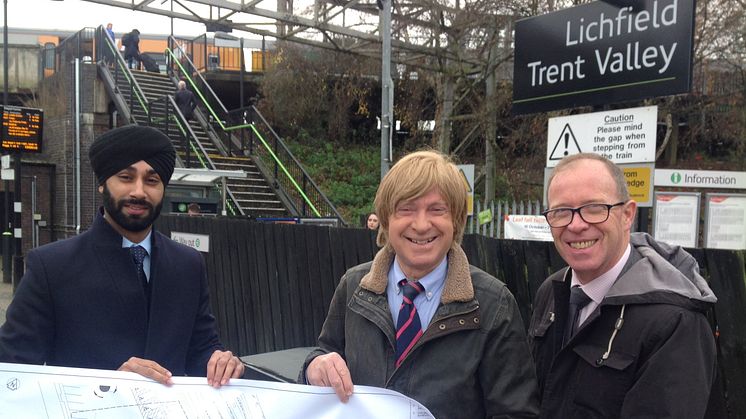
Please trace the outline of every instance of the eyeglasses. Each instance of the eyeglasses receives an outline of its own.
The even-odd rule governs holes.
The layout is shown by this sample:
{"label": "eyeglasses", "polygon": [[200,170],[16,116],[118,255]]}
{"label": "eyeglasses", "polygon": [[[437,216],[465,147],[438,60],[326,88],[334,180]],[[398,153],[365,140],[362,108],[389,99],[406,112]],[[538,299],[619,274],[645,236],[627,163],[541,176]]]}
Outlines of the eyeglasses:
{"label": "eyeglasses", "polygon": [[608,220],[610,212],[613,207],[624,205],[627,202],[619,202],[614,204],[589,204],[574,208],[559,208],[547,210],[542,213],[551,227],[557,228],[564,227],[572,223],[575,213],[579,214],[582,220],[589,224],[597,224],[602,223]]}

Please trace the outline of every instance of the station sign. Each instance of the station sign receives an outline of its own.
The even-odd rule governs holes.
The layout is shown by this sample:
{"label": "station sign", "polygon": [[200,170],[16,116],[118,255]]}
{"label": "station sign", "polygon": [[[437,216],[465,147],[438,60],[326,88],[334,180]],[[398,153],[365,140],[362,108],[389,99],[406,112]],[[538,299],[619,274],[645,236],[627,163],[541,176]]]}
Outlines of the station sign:
{"label": "station sign", "polygon": [[689,92],[691,85],[695,0],[636,0],[623,2],[597,1],[558,11],[517,21],[515,27],[515,46],[513,100],[513,114],[520,114],[583,106],[609,104]]}
{"label": "station sign", "polygon": [[650,106],[551,118],[548,123],[548,141],[546,167],[555,167],[561,159],[570,155],[588,152],[601,155],[618,164],[654,162],[657,130],[657,106]]}
{"label": "station sign", "polygon": [[12,106],[0,106],[0,110],[2,110],[2,127],[0,131],[0,140],[3,151],[31,152],[42,153],[43,125],[43,111],[40,109]]}

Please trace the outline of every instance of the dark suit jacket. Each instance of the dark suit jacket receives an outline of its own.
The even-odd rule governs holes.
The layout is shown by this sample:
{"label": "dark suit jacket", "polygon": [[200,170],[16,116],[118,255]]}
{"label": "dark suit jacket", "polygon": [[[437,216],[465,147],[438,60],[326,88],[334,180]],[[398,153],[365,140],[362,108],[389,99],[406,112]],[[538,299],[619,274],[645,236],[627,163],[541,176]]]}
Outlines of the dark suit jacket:
{"label": "dark suit jacket", "polygon": [[192,118],[194,109],[196,106],[195,95],[190,91],[186,89],[182,90],[178,90],[175,94],[174,98],[177,105],[184,116],[188,120]]}
{"label": "dark suit jacket", "polygon": [[135,265],[127,249],[122,247],[122,238],[99,213],[92,227],[81,235],[46,245],[31,251],[27,256],[25,273],[7,313],[7,320],[0,330],[0,362],[26,363],[114,370],[132,356],[153,360],[177,375],[206,376],[206,363],[214,350],[222,349],[210,309],[205,264],[199,252],[175,242],[153,230],[150,272],[151,303],[149,319],[144,291],[137,277]]}

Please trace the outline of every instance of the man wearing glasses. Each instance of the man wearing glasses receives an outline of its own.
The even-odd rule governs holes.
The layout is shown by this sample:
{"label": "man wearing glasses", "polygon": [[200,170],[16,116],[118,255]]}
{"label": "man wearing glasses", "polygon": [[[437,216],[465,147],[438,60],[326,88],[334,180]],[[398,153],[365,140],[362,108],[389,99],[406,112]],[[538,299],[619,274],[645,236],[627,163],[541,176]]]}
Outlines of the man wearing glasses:
{"label": "man wearing glasses", "polygon": [[556,249],[569,266],[551,275],[540,287],[535,298],[529,336],[540,386],[542,418],[652,417],[659,418],[701,418],[705,415],[711,387],[714,381],[716,357],[714,337],[705,313],[717,299],[700,274],[695,259],[681,248],[658,242],[645,233],[630,233],[636,210],[636,202],[630,199],[623,173],[614,163],[596,154],[584,153],[565,158],[557,165],[549,179],[547,193],[548,210],[543,213],[550,225]]}

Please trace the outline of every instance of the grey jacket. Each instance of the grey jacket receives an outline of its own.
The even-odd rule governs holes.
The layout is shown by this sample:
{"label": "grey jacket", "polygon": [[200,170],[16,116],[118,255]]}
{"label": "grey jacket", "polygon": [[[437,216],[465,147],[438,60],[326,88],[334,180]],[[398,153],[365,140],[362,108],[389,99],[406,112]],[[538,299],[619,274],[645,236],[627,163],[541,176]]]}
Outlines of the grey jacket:
{"label": "grey jacket", "polygon": [[541,286],[536,296],[529,335],[537,370],[541,395],[541,414],[543,418],[631,418],[644,417],[667,418],[702,418],[705,413],[711,387],[715,377],[716,354],[713,333],[704,313],[717,299],[699,272],[695,259],[681,248],[657,242],[645,233],[632,233],[630,257],[616,281],[599,306],[579,328],[575,336],[563,347],[562,339],[568,311],[570,269],[561,270],[549,277]]}
{"label": "grey jacket", "polygon": [[335,293],[319,338],[319,347],[308,356],[301,375],[314,357],[336,351],[346,360],[354,384],[388,388],[402,393],[422,403],[438,418],[520,418],[535,417],[538,413],[536,381],[522,321],[515,300],[504,284],[488,274],[468,264],[466,256],[460,247],[454,246],[448,253],[448,271],[439,306],[429,326],[399,368],[395,368],[395,328],[388,306],[386,291],[388,272],[394,257],[393,250],[388,245],[378,253],[373,261],[350,269],[343,277]]}

